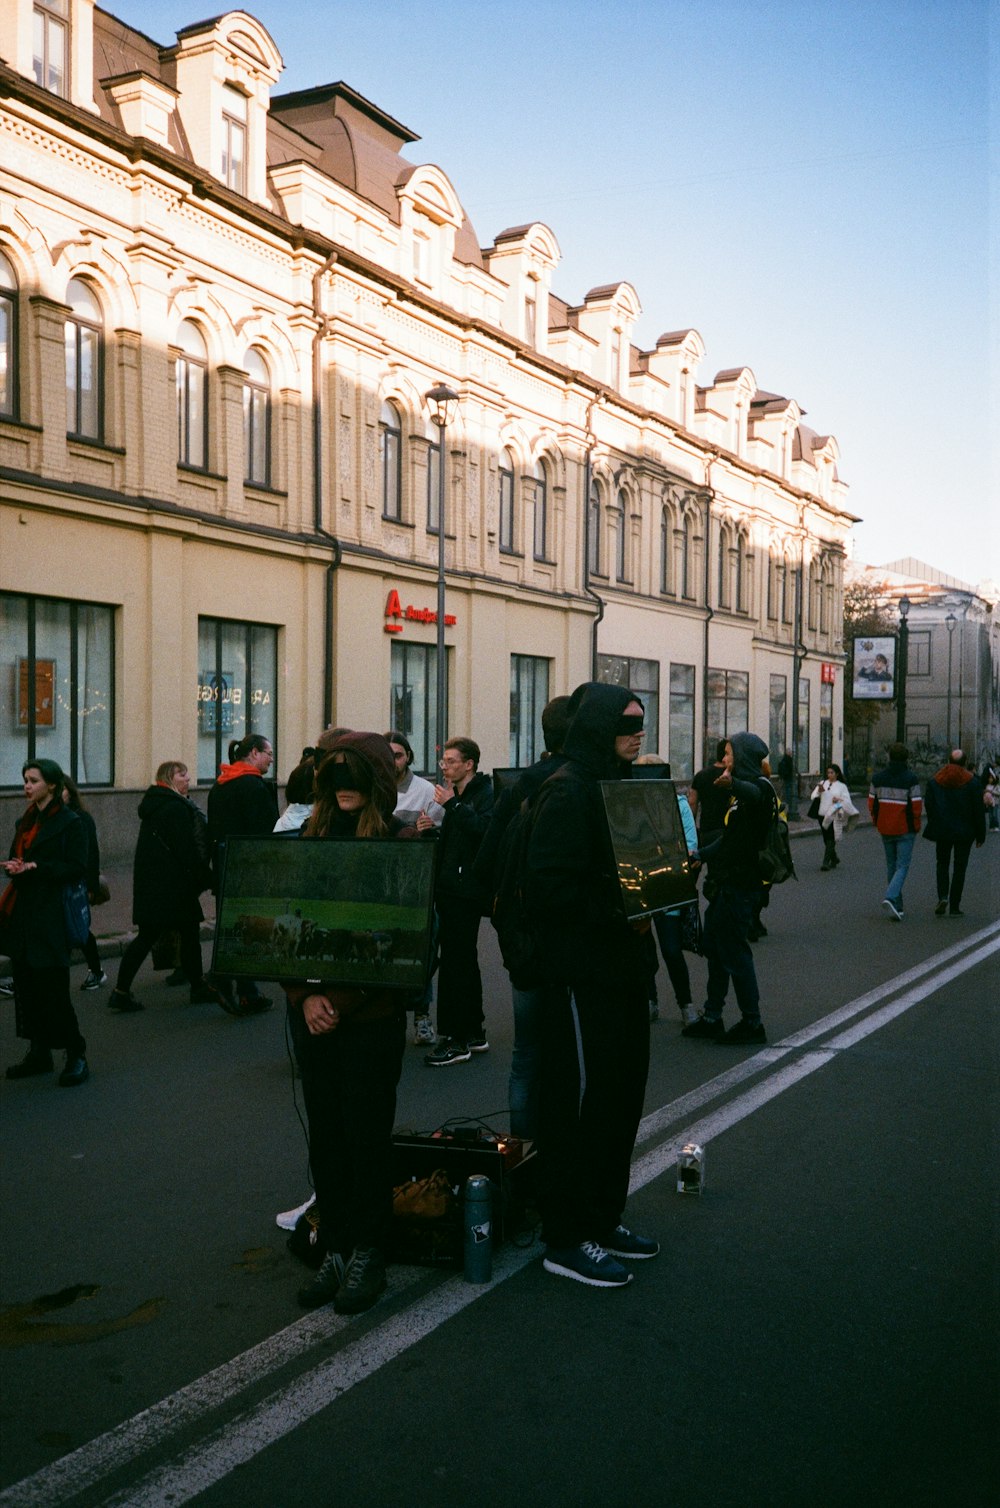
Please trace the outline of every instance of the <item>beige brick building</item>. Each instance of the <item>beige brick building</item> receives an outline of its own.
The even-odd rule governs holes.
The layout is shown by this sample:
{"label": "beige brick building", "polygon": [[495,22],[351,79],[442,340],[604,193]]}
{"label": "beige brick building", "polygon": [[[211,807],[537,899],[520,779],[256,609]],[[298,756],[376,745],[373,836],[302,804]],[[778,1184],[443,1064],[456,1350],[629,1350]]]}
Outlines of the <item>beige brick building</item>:
{"label": "beige brick building", "polygon": [[[687,776],[716,735],[752,725],[779,747],[797,741],[804,772],[841,751],[841,578],[850,526],[835,440],[807,430],[796,401],[760,389],[750,368],[730,369],[699,385],[704,343],[694,328],[667,333],[647,352],[631,339],[641,305],[629,282],[608,283],[571,305],[554,291],[561,248],[542,222],[507,229],[483,248],[447,175],[408,156],[418,138],[345,84],[281,95],[279,46],[252,16],[239,11],[189,27],[161,46],[86,0],[0,0],[0,788],[16,791],[24,759],[49,754],[107,800],[145,786],[161,759],[179,756],[209,782],[230,738],[250,727],[273,737],[282,776],[326,723],[408,730],[424,767],[433,766],[439,480],[444,467],[448,729],[477,737],[487,766],[527,763],[540,751],[540,705],[594,673],[630,681],[648,702],[649,746]],[[426,393],[444,381],[460,398],[442,456]]]}

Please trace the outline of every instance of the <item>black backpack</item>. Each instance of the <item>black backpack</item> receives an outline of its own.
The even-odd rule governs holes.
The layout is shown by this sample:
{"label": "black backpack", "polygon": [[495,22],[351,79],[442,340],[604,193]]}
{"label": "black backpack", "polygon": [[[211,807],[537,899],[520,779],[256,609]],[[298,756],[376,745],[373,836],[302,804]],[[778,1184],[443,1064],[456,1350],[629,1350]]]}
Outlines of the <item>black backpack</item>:
{"label": "black backpack", "polygon": [[790,877],[798,880],[791,854],[787,821],[781,815],[778,799],[770,783],[762,780],[761,785],[765,787],[770,801],[770,809],[764,841],[758,853],[758,861],[761,880],[767,887],[782,883]]}
{"label": "black backpack", "polygon": [[541,983],[541,950],[534,923],[526,899],[527,852],[534,820],[533,802],[526,798],[506,826],[500,841],[496,863],[491,921],[497,935],[504,965],[515,988],[526,990],[535,988]]}

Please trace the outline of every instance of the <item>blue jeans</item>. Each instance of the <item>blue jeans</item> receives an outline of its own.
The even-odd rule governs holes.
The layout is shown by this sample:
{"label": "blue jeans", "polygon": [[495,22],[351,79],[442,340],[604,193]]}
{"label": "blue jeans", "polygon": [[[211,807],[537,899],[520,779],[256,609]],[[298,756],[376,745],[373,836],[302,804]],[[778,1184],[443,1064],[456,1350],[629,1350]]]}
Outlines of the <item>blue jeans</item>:
{"label": "blue jeans", "polygon": [[534,1141],[538,1134],[538,1111],[541,1044],[541,1013],[544,997],[543,990],[521,990],[512,986],[514,1022],[514,1039],[508,1087],[508,1096],[511,1134]]}
{"label": "blue jeans", "polygon": [[757,890],[748,890],[723,882],[709,903],[704,919],[703,950],[708,967],[708,976],[704,1014],[710,1020],[721,1020],[730,979],[743,1018],[753,1025],[760,1023],[759,994],[752,951],[748,941],[748,932],[755,913]]}
{"label": "blue jeans", "polygon": [[[678,1007],[682,1008],[691,1003],[692,998],[689,973],[682,946],[682,923],[680,915],[675,912],[657,912],[651,917]],[[651,999],[655,997],[655,985],[653,985]]]}
{"label": "blue jeans", "polygon": [[903,910],[903,886],[910,866],[916,834],[912,833],[894,837],[882,835],[882,840],[886,859],[888,887],[884,898],[896,905],[899,910]]}

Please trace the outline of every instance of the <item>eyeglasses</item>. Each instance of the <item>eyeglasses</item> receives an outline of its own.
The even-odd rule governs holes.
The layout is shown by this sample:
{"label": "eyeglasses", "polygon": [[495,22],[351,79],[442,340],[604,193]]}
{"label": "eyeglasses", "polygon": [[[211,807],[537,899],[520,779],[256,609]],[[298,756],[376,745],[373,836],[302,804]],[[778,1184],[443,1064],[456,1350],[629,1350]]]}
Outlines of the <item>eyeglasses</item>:
{"label": "eyeglasses", "polygon": [[467,762],[460,757],[450,757],[441,759],[438,767],[442,770],[459,765],[461,765]]}

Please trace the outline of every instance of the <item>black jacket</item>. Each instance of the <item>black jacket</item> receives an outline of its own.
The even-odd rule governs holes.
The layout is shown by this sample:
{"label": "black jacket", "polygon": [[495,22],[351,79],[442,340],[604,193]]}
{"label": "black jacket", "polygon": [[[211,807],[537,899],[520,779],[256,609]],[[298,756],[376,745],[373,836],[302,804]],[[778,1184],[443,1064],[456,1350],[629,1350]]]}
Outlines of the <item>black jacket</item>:
{"label": "black jacket", "polygon": [[[13,961],[35,968],[68,967],[71,955],[66,936],[63,889],[86,876],[87,842],[85,828],[78,815],[55,799],[43,813],[39,832],[23,857],[38,868],[14,878],[15,904],[1,939]],[[30,808],[17,825],[32,824],[35,813]],[[13,843],[9,855],[15,855]]]}
{"label": "black jacket", "polygon": [[185,923],[199,922],[203,915],[198,896],[211,884],[206,821],[195,803],[167,786],[155,784],[147,789],[137,808],[141,823],[133,866],[133,921],[138,927],[172,930]]}
{"label": "black jacket", "polygon": [[505,789],[496,803],[487,831],[483,839],[473,866],[474,881],[479,892],[491,901],[495,894],[499,877],[496,871],[503,835],[511,820],[526,799],[532,805],[541,787],[565,762],[565,755],[559,753],[546,755],[522,771],[513,785]]}
{"label": "black jacket", "polygon": [[75,813],[83,825],[87,843],[87,854],[85,878],[88,894],[92,897],[96,894],[100,881],[100,852],[95,822],[89,811],[81,810]]}
{"label": "black jacket", "polygon": [[962,767],[949,763],[939,770],[927,784],[925,791],[925,806],[928,820],[923,835],[934,842],[984,842],[986,834],[985,810],[982,787],[978,778]]}
{"label": "black jacket", "polygon": [[437,837],[439,846],[436,888],[437,899],[467,899],[482,904],[484,898],[473,877],[474,862],[492,816],[494,802],[492,782],[483,772],[477,771],[467,785],[444,805],[444,818]]}
{"label": "black jacket", "polygon": [[744,889],[756,889],[760,883],[759,852],[765,841],[776,798],[769,782],[761,772],[761,764],[768,752],[767,745],[753,733],[738,733],[731,740],[734,757],[729,807],[725,815],[721,838],[708,850],[709,878],[714,883],[729,883]]}
{"label": "black jacket", "polygon": [[278,817],[277,787],[273,781],[265,781],[260,775],[248,774],[224,781],[216,781],[209,792],[207,804],[208,832],[216,891],[221,877],[219,845],[229,836],[262,836],[272,833]]}
{"label": "black jacket", "polygon": [[564,748],[565,762],[543,783],[537,797],[527,857],[527,895],[531,910],[537,920],[548,983],[607,989],[610,998],[622,988],[645,988],[655,968],[650,930],[639,930],[627,922],[600,787],[601,780],[630,778],[632,767],[616,758],[614,742],[619,721],[633,694],[627,688],[588,682],[577,705]]}

